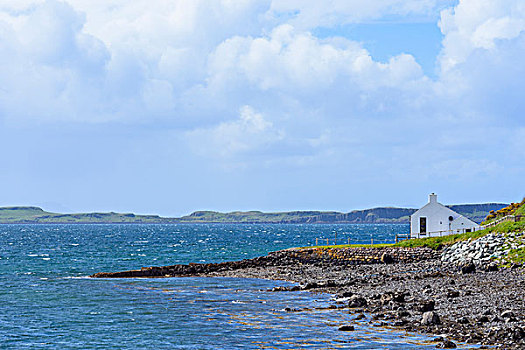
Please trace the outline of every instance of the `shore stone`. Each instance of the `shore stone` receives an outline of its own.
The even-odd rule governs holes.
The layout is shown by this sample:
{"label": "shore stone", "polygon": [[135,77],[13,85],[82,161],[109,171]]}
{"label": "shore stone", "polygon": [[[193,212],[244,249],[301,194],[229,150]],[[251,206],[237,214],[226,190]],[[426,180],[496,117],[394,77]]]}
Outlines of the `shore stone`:
{"label": "shore stone", "polygon": [[361,296],[355,295],[350,298],[348,306],[351,308],[356,308],[363,307],[367,305],[367,300]]}
{"label": "shore stone", "polygon": [[433,311],[435,307],[435,301],[433,300],[428,300],[430,301],[425,301],[420,304],[418,308],[420,312],[424,312]]}
{"label": "shore stone", "polygon": [[338,328],[339,331],[354,331],[355,329],[355,327],[351,325],[343,325]]}
{"label": "shore stone", "polygon": [[472,273],[476,271],[476,267],[474,263],[470,262],[460,267],[460,270],[462,274],[467,274]]}
{"label": "shore stone", "polygon": [[381,262],[385,264],[390,264],[394,263],[394,259],[393,258],[390,254],[386,253],[383,253],[381,257]]}
{"label": "shore stone", "polygon": [[[333,294],[338,296],[345,295],[344,300],[335,300],[347,303],[352,297],[357,305],[367,304],[357,308],[347,309],[348,313],[367,320],[376,314],[384,314],[383,319],[369,324],[396,326],[407,332],[417,332],[442,335],[444,340],[450,336],[456,341],[467,342],[481,348],[485,344],[510,350],[525,350],[524,328],[525,292],[525,275],[522,271],[505,267],[496,272],[485,273],[484,266],[476,264],[477,273],[463,275],[451,262],[464,264],[468,262],[467,255],[478,249],[484,249],[483,258],[511,249],[495,241],[499,245],[491,251],[486,244],[474,244],[475,240],[460,243],[455,250],[447,248],[440,252],[417,248],[366,248],[290,249],[274,252],[258,258],[220,263],[162,266],[121,272],[96,274],[92,277],[159,277],[196,276],[247,278],[257,278],[288,281],[298,283],[300,287]],[[426,325],[422,321],[422,312],[434,314],[435,305],[439,305],[439,324],[428,324],[436,321],[435,317],[426,316]],[[395,261],[394,265],[381,263],[380,258],[385,253],[392,255]],[[451,298],[447,297],[448,291],[459,291],[461,295]],[[475,323],[482,316],[486,316],[492,321],[483,323]],[[289,286],[275,291],[289,291],[296,288]],[[504,310],[511,312],[503,313],[507,318],[500,317]],[[367,316],[358,316],[366,310]],[[463,318],[471,322],[459,322]],[[409,310],[411,315],[403,316]],[[401,305],[401,295],[405,296]]]}
{"label": "shore stone", "polygon": [[436,348],[445,349],[450,349],[457,348],[457,345],[453,342],[449,340],[445,340],[436,346]]}
{"label": "shore stone", "polygon": [[433,311],[429,311],[424,313],[421,320],[421,324],[425,325],[429,325],[440,324],[441,322],[439,317],[438,314]]}

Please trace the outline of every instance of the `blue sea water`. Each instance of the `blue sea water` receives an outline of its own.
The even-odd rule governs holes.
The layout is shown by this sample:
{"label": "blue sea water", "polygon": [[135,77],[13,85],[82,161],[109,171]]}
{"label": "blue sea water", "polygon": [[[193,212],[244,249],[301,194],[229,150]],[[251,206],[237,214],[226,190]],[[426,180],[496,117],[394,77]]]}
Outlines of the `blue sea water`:
{"label": "blue sea water", "polygon": [[[336,348],[369,349],[433,349],[427,337],[371,327],[367,320],[355,321],[349,312],[317,308],[328,306],[331,296],[306,292],[268,292],[270,288],[288,283],[255,279],[222,278],[100,279],[86,277],[96,272],[135,269],[148,266],[195,262],[217,262],[250,258],[288,247],[312,245],[316,238],[330,238],[332,244],[336,231],[339,242],[369,242],[372,235],[375,242],[392,241],[396,233],[406,233],[409,225],[222,225],[183,224],[179,225],[0,225],[0,349],[332,349]],[[343,324],[355,324],[355,332],[341,332],[336,329]],[[307,309],[297,312],[285,312],[286,307],[294,309]]]}

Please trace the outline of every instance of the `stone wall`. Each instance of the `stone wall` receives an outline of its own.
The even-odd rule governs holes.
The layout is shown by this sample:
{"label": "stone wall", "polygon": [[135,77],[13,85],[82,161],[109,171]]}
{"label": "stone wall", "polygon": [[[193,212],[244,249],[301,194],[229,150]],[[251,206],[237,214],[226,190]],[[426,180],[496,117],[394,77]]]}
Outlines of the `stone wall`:
{"label": "stone wall", "polygon": [[384,263],[405,263],[414,262],[431,259],[437,259],[441,256],[439,252],[428,248],[409,248],[387,247],[383,248],[363,247],[361,248],[314,248],[290,249],[285,251],[290,257],[295,259],[302,263],[313,264],[323,263],[327,262],[331,264],[346,265]]}

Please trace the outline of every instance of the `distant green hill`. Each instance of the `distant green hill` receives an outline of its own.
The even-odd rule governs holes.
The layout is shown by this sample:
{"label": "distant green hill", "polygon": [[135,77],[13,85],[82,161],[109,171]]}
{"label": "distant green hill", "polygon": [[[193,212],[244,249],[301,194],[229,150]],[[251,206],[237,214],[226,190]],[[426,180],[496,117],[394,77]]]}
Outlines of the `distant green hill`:
{"label": "distant green hill", "polygon": [[[409,208],[396,208],[386,207],[352,211],[348,213],[315,211],[300,211],[267,213],[256,211],[222,213],[211,211],[198,211],[180,218],[167,218],[156,215],[138,215],[130,213],[88,213],[64,214],[48,212],[38,207],[23,207],[0,207],[0,223],[136,223],[265,223],[311,224],[316,223],[409,223],[409,216],[417,209]],[[477,222],[482,222],[492,209],[496,211],[508,205],[499,203],[451,205],[451,209]]]}
{"label": "distant green hill", "polygon": [[[312,223],[408,223],[410,215],[414,213],[417,209],[409,208],[402,208],[382,207],[363,210],[356,210],[348,213],[334,212],[310,211],[276,212],[278,213],[264,213],[259,211],[237,212],[223,213],[211,211],[198,211],[186,216],[180,218],[181,222],[224,223],[292,223],[296,224],[301,223],[305,224]],[[491,210],[498,210],[506,206],[506,204],[498,203],[489,203],[485,204],[474,204],[452,205],[447,207],[478,223],[482,222]]]}
{"label": "distant green hill", "polygon": [[38,207],[2,207],[0,210],[0,223],[171,223],[179,221],[175,219],[165,218],[155,215],[138,215],[130,213],[121,214],[112,212],[106,213],[90,213],[64,214],[47,212]]}

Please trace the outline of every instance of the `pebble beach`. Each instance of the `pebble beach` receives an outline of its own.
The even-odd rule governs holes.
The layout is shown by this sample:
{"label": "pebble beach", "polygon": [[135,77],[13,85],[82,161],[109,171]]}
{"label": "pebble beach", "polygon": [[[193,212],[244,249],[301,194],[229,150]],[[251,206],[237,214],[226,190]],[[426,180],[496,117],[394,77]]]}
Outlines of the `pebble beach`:
{"label": "pebble beach", "polygon": [[[96,274],[91,277],[168,277],[197,276],[258,278],[274,280],[284,280],[296,283],[294,287],[277,287],[272,290],[278,293],[290,293],[307,290],[316,293],[331,293],[334,299],[326,308],[345,309],[361,318],[369,317],[371,326],[391,327],[408,331],[434,335],[437,348],[454,348],[457,342],[476,344],[484,348],[492,346],[503,349],[525,349],[525,268],[518,264],[504,264],[504,257],[512,247],[521,247],[525,234],[521,233],[507,235],[488,235],[476,241],[459,242],[448,248],[436,251],[428,248],[313,248],[289,249],[271,253],[259,258],[215,264],[195,264],[145,268],[139,270]],[[353,325],[341,326],[341,331],[351,331]],[[290,305],[288,312],[299,311]]]}

